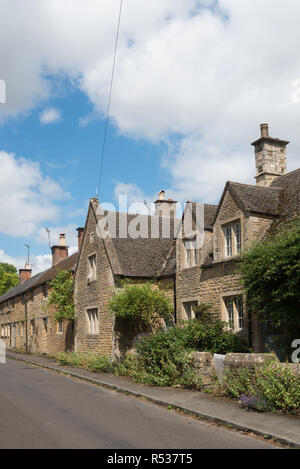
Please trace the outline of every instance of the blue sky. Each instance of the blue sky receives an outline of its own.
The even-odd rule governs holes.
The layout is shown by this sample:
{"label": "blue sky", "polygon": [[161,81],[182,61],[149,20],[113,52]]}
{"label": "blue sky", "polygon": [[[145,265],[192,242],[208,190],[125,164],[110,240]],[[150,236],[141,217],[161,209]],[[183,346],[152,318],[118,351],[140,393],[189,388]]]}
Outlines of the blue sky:
{"label": "blue sky", "polygon": [[[82,125],[81,118],[90,114],[93,110],[87,96],[66,83],[60,82],[61,90],[58,97],[45,101],[32,112],[6,123],[0,127],[0,140],[4,151],[38,163],[44,176],[56,181],[66,194],[58,203],[60,211],[54,223],[50,221],[43,225],[55,230],[56,226],[70,225],[84,226],[89,198],[94,197],[98,183],[99,167],[104,135],[105,120],[100,117],[95,118],[87,125]],[[126,184],[136,183],[144,189],[145,193],[153,194],[170,184],[168,173],[160,166],[160,158],[167,148],[163,143],[154,144],[144,139],[125,138],[110,122],[107,135],[102,181],[99,198],[104,202],[119,206],[114,191],[119,180]],[[34,237],[14,237],[0,233],[0,244],[7,252],[11,252],[15,257],[24,256],[27,251],[24,243],[29,243],[33,252],[45,251],[45,238],[39,240]],[[48,123],[41,123],[41,114],[48,109],[60,110],[60,120]],[[53,242],[58,240],[54,233]],[[74,230],[73,238],[77,235]]]}
{"label": "blue sky", "polygon": [[[260,122],[269,122],[271,136],[291,140],[288,150],[288,171],[299,167],[300,57],[298,52],[300,3],[294,0],[286,0],[284,10],[281,0],[163,0],[124,0],[106,149],[100,201],[115,203],[119,192],[127,194],[129,202],[152,202],[159,190],[166,189],[167,195],[183,203],[188,200],[217,203],[227,180],[254,184],[255,167],[253,149],[249,144],[258,137]],[[93,0],[0,0],[0,78],[6,81],[8,103],[0,105],[0,260],[14,263],[18,268],[23,265],[26,257],[25,243],[30,243],[35,273],[51,263],[45,227],[51,228],[52,243],[57,242],[59,232],[66,232],[70,246],[74,249],[76,244],[76,227],[84,225],[88,201],[96,192],[114,47],[119,1]]]}

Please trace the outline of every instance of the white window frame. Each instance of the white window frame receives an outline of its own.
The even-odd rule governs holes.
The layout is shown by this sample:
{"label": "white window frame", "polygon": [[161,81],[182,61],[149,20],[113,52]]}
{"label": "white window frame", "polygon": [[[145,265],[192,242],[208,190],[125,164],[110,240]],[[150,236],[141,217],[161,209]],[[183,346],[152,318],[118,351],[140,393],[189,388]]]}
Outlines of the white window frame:
{"label": "white window frame", "polygon": [[229,258],[240,255],[242,251],[242,241],[241,220],[235,220],[235,221],[222,226],[222,228],[224,239],[224,257]]}
{"label": "white window frame", "polygon": [[245,331],[245,315],[244,298],[242,294],[234,294],[236,295],[231,295],[227,297],[223,298],[225,309],[225,319],[228,325],[228,329],[237,332]]}
{"label": "white window frame", "polygon": [[232,257],[232,229],[231,225],[227,225],[229,226],[224,227],[225,245],[225,257]]}
{"label": "white window frame", "polygon": [[88,257],[88,275],[87,277],[89,282],[95,281],[97,278],[97,257],[95,253],[89,256]]}
{"label": "white window frame", "polygon": [[95,335],[95,336],[99,334],[99,315],[98,308],[88,308],[90,309],[86,309],[87,325],[87,331],[88,335]]}
{"label": "white window frame", "polygon": [[237,255],[241,254],[242,246],[241,228],[241,224],[240,221],[235,223],[234,222],[234,227],[235,245],[235,252]]}

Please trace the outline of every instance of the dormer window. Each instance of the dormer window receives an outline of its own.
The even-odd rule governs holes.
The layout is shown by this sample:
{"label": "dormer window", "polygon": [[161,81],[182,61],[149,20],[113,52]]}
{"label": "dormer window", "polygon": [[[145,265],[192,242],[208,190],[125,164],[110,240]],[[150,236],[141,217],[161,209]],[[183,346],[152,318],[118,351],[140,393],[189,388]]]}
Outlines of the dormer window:
{"label": "dormer window", "polygon": [[241,226],[240,221],[236,221],[222,227],[224,236],[224,240],[225,244],[224,249],[224,254],[226,258],[229,258],[241,254],[242,247]]}

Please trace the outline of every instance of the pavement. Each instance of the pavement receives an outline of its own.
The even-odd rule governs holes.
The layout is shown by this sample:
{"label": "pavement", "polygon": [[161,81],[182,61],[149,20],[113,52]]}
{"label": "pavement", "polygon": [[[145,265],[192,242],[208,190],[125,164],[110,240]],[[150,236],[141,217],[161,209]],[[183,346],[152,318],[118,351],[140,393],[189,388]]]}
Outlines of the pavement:
{"label": "pavement", "polygon": [[[300,448],[300,416],[268,413],[248,412],[240,407],[236,401],[212,396],[206,393],[173,388],[163,388],[133,383],[125,377],[121,377],[106,373],[96,374],[83,369],[61,366],[53,359],[43,356],[15,353],[9,351],[6,356],[22,361],[36,365],[92,383],[121,393],[144,398],[155,403],[168,408],[172,407],[207,421],[222,424],[244,432],[252,433],[267,438],[272,438],[281,443],[296,448]],[[157,412],[157,407],[153,405],[153,412]],[[8,360],[10,367],[13,360]],[[234,432],[235,435],[242,436]],[[176,414],[168,412],[172,415]]]}

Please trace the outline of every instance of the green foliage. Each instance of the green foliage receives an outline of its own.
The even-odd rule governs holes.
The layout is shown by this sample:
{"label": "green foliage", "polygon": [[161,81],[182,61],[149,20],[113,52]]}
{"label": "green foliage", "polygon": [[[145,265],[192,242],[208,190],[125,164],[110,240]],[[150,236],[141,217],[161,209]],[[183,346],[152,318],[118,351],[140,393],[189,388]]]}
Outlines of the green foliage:
{"label": "green foliage", "polygon": [[184,348],[183,344],[178,341],[174,335],[168,332],[174,329],[170,329],[167,332],[161,331],[153,335],[141,339],[136,346],[139,368],[144,372],[147,377],[147,383],[162,386],[169,386],[178,384],[184,387],[201,388],[201,382],[197,377],[195,371],[192,366],[190,355],[191,350]]}
{"label": "green foliage", "polygon": [[225,395],[230,397],[237,398],[243,397],[244,403],[247,397],[253,402],[257,402],[252,407],[259,411],[266,410],[279,410],[288,413],[300,414],[300,374],[296,375],[290,367],[271,361],[267,361],[261,366],[257,367],[254,371],[249,369],[243,369],[233,372],[229,372],[225,374],[222,384],[222,390]]}
{"label": "green foliage", "polygon": [[227,331],[227,324],[218,319],[213,319],[211,316],[208,321],[206,317],[202,320],[192,320],[184,323],[167,331],[173,339],[182,344],[183,347],[199,351],[209,352],[213,354],[224,354],[234,352],[243,352],[248,351],[246,345],[231,331]]}
{"label": "green foliage", "polygon": [[64,352],[60,352],[56,354],[56,358],[59,364],[63,366],[64,366],[85,367],[86,363],[86,356],[82,354],[74,352],[70,352],[68,353]]}
{"label": "green foliage", "polygon": [[151,330],[155,323],[158,323],[159,318],[169,321],[172,317],[172,305],[169,299],[161,292],[153,287],[150,283],[139,285],[127,285],[118,292],[111,300],[109,306],[111,312],[115,314],[117,319],[124,321],[135,328],[140,332]]}
{"label": "green foliage", "polygon": [[270,235],[263,241],[252,246],[252,248],[245,252],[241,259],[240,270],[247,295],[248,308],[255,312],[261,313],[265,319],[270,321],[273,325],[281,325],[292,328],[299,323],[300,295],[300,219],[296,219],[288,224],[274,235]]}
{"label": "green foliage", "polygon": [[251,395],[254,393],[253,386],[253,372],[248,368],[241,368],[235,371],[225,371],[222,382],[222,390],[225,395],[232,398],[237,399],[244,395]]}
{"label": "green foliage", "polygon": [[13,265],[5,263],[0,263],[0,296],[7,292],[8,291],[12,288],[18,285],[19,281],[17,270]]}
{"label": "green foliage", "polygon": [[55,314],[55,318],[57,321],[66,320],[74,320],[76,316],[73,295],[73,274],[67,271],[63,270],[57,273],[57,275],[49,284],[52,290],[46,306],[55,305],[58,311]]}
{"label": "green foliage", "polygon": [[109,357],[105,355],[97,354],[86,354],[73,352],[69,353],[63,352],[59,352],[56,357],[59,364],[65,366],[69,366],[87,369],[95,373],[110,372],[113,366]]}

